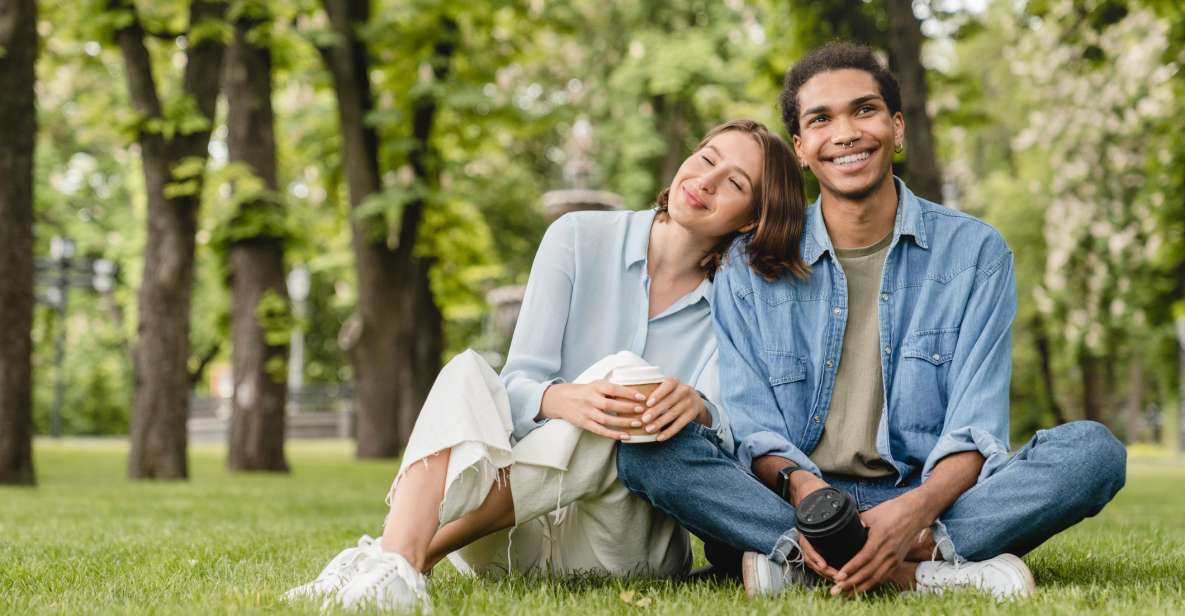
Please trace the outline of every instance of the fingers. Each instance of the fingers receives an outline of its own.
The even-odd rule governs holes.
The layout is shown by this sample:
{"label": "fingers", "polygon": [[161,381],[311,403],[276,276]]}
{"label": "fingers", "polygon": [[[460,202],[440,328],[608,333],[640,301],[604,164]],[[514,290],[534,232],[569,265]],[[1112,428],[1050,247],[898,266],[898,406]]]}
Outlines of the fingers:
{"label": "fingers", "polygon": [[699,410],[690,400],[675,408],[668,416],[673,416],[674,420],[657,437],[657,441],[664,441],[676,435],[686,426],[699,415]]}
{"label": "fingers", "polygon": [[589,417],[593,422],[603,426],[618,428],[638,427],[633,425],[640,422],[631,414],[624,416],[618,416],[598,411],[594,409],[589,411]]}
{"label": "fingers", "polygon": [[594,420],[586,417],[578,426],[583,429],[592,433],[614,440],[622,441],[626,439],[629,435],[615,431],[600,424]]}
{"label": "fingers", "polygon": [[826,562],[824,558],[814,549],[805,536],[799,535],[799,546],[802,554],[807,565],[817,573],[829,579],[834,579],[838,572]]}
{"label": "fingers", "polygon": [[672,377],[668,377],[662,381],[658,388],[652,393],[647,401],[647,405],[653,407],[663,400],[677,388],[681,384],[678,380]]}
{"label": "fingers", "polygon": [[[591,406],[602,411],[625,415],[641,413],[643,409],[642,405],[644,396],[633,390],[601,380],[593,383],[593,392],[588,396],[587,401]],[[627,421],[626,425],[630,425]]]}
{"label": "fingers", "polygon": [[[649,424],[694,393],[695,390],[689,386],[683,385],[679,385],[676,381],[676,385],[671,392],[662,396],[663,397],[652,404],[649,403],[656,400],[654,396],[648,401],[648,405],[642,418],[643,423]],[[665,380],[662,386],[655,393],[657,394],[666,384]],[[699,394],[695,394],[697,398]]]}
{"label": "fingers", "polygon": [[594,390],[606,397],[615,398],[642,403],[646,401],[646,397],[636,390],[620,385],[602,379],[594,382]]}

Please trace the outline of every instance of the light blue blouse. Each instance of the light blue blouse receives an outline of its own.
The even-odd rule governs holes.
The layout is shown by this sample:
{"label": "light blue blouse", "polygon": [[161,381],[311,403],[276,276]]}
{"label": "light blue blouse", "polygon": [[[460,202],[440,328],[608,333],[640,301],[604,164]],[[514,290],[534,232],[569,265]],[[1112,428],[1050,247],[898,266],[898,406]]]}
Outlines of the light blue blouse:
{"label": "light blue blouse", "polygon": [[577,212],[564,215],[549,227],[536,254],[519,316],[501,378],[509,393],[515,443],[546,420],[537,421],[544,390],[551,384],[571,381],[599,359],[622,350],[632,351],[681,381],[696,386],[708,402],[715,429],[723,434],[728,429],[711,400],[717,399],[716,346],[711,315],[712,284],[707,280],[652,319],[648,318],[650,281],[647,271],[647,248],[655,210],[632,212]]}

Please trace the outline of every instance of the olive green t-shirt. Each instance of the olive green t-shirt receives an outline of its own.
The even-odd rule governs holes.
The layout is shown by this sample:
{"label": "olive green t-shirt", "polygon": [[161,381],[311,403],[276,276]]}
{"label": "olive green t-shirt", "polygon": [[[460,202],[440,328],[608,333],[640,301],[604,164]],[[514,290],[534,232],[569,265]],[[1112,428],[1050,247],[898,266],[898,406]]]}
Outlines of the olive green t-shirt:
{"label": "olive green t-shirt", "polygon": [[878,305],[883,267],[892,237],[891,233],[869,247],[834,251],[847,279],[848,315],[832,398],[821,439],[810,457],[823,472],[870,478],[890,476],[894,469],[880,457],[876,449],[876,434],[885,401],[880,352]]}

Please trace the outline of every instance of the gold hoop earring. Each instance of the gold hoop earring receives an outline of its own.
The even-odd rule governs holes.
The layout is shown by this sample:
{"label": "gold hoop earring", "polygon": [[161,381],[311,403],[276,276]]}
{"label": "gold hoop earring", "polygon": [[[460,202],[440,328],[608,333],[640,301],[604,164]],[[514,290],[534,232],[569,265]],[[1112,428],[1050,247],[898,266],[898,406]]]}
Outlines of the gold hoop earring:
{"label": "gold hoop earring", "polygon": [[894,149],[895,153],[901,153],[904,149],[903,144],[899,143],[896,143]]}

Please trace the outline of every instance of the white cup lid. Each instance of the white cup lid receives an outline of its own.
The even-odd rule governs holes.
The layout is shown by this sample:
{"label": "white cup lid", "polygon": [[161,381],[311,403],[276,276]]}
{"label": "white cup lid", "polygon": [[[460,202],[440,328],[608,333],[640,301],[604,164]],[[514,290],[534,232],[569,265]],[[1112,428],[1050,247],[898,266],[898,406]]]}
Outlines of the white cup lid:
{"label": "white cup lid", "polygon": [[656,383],[660,382],[665,378],[662,372],[657,366],[635,366],[633,367],[625,367],[615,368],[611,373],[609,381],[615,384],[622,385],[632,385]]}

